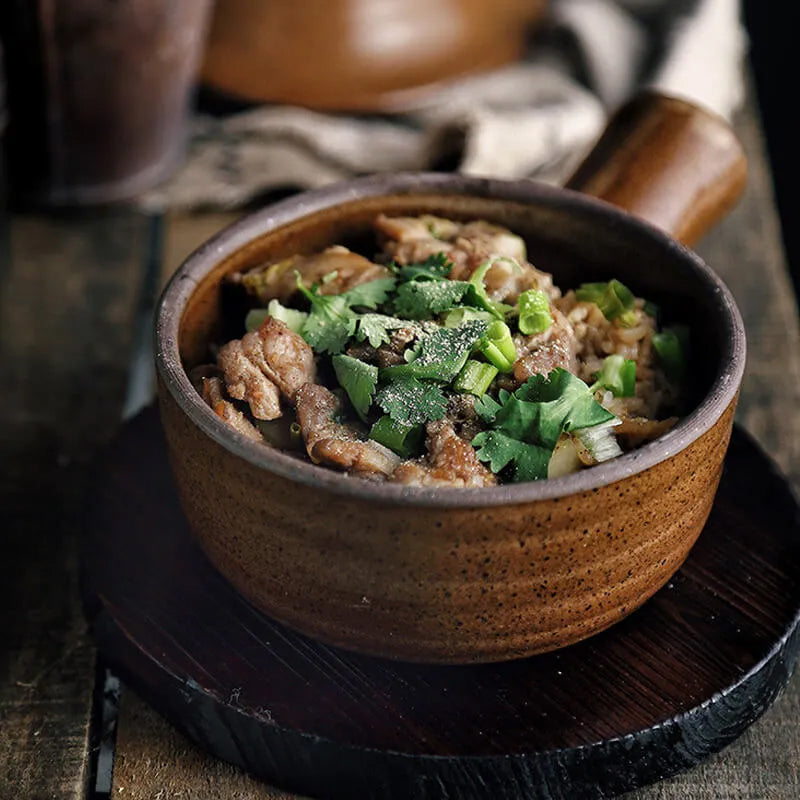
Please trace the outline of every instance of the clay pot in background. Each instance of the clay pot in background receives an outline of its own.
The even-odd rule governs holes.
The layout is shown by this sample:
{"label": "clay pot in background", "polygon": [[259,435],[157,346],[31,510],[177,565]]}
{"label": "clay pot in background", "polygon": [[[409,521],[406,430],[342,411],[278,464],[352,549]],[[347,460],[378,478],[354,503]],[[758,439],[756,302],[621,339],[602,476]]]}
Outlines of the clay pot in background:
{"label": "clay pot in background", "polygon": [[3,0],[0,4],[0,30],[5,48],[10,118],[8,141],[12,190],[17,198],[59,205],[94,203],[124,199],[152,186],[168,175],[177,163],[183,150],[188,104],[203,43],[211,0]]}
{"label": "clay pot in background", "polygon": [[545,0],[217,0],[202,73],[204,80],[210,87],[244,99],[282,102],[318,108],[348,110],[394,110],[417,101],[427,86],[464,74],[493,68],[516,59],[522,53],[528,24],[543,14]]}

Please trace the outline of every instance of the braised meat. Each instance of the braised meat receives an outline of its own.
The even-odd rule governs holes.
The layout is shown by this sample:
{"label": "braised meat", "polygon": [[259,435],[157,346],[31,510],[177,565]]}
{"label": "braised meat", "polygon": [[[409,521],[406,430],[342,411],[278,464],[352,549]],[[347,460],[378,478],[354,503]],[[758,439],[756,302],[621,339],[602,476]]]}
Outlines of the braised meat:
{"label": "braised meat", "polygon": [[309,383],[301,388],[296,397],[296,407],[297,419],[309,456],[314,463],[320,463],[342,470],[380,479],[391,475],[401,461],[392,451],[372,440],[363,439],[354,426],[337,422],[335,417],[342,410],[339,401],[334,394],[322,386]]}
{"label": "braised meat", "polygon": [[496,477],[477,458],[475,451],[472,447],[455,433],[452,423],[446,419],[433,422],[429,422],[426,427],[426,442],[427,456],[421,459],[403,462],[395,471],[389,480],[411,486],[476,488],[496,485]]}
{"label": "braised meat", "polygon": [[311,382],[315,379],[315,368],[313,352],[307,343],[284,323],[272,317],[268,317],[260,328],[247,334],[240,340],[234,340],[221,347],[216,361],[223,372],[228,392],[232,398],[247,401],[255,418],[267,420],[281,416],[280,393],[292,404],[297,392],[304,383]]}
{"label": "braised meat", "polygon": [[528,336],[519,333],[514,339],[518,354],[518,358],[514,365],[513,375],[517,384],[521,384],[535,374],[546,375],[558,366],[571,372],[577,372],[577,349],[578,345],[572,325],[562,313],[555,308],[551,308],[553,322],[548,329],[541,333]]}
{"label": "braised meat", "polygon": [[342,246],[333,246],[317,254],[293,256],[266,267],[260,267],[243,274],[235,274],[231,280],[242,284],[248,292],[257,298],[259,302],[265,305],[273,298],[285,304],[297,291],[297,281],[295,272],[299,272],[306,287],[318,283],[320,293],[326,295],[339,294],[359,285],[389,275],[387,268],[374,263]]}
{"label": "braised meat", "polygon": [[205,401],[218,416],[238,432],[247,437],[256,441],[263,441],[263,437],[256,427],[249,421],[242,411],[238,410],[231,402],[224,397],[222,380],[216,377],[202,378],[202,394]]}

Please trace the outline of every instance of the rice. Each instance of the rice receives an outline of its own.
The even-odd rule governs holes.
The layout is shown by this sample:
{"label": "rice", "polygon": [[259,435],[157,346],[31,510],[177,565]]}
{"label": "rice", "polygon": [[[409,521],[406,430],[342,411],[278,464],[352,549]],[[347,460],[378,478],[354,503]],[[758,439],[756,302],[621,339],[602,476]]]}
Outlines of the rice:
{"label": "rice", "polygon": [[654,357],[652,339],[657,330],[655,319],[644,311],[644,300],[637,298],[634,304],[635,324],[626,327],[620,324],[619,319],[608,321],[595,303],[578,301],[574,291],[570,290],[552,304],[562,312],[573,327],[577,344],[578,377],[591,385],[606,356],[619,355],[636,363],[636,377],[634,395],[630,397],[614,397],[610,391],[597,391],[597,401],[618,417],[644,417],[654,420],[661,409],[675,403],[678,391],[667,379]]}

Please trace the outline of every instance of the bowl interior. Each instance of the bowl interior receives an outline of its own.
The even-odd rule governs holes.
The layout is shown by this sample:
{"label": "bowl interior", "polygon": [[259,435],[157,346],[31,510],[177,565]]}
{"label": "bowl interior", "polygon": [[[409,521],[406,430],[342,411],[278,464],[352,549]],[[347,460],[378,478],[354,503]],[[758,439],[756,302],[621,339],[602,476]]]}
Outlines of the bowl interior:
{"label": "bowl interior", "polygon": [[381,212],[395,215],[436,214],[462,220],[483,219],[503,225],[525,238],[530,261],[538,268],[553,273],[555,282],[565,291],[583,282],[618,278],[637,294],[657,303],[666,322],[688,323],[693,333],[690,396],[687,411],[695,407],[714,382],[723,355],[727,320],[721,318],[714,294],[693,263],[679,251],[623,225],[598,225],[596,220],[548,205],[454,195],[392,195],[354,200],[331,208],[320,210],[260,235],[219,262],[199,283],[182,314],[179,332],[179,349],[182,362],[187,369],[208,360],[209,345],[242,336],[244,310],[239,292],[225,291],[221,281],[226,274],[272,262],[296,253],[312,253],[333,244],[342,244],[371,258],[379,249],[370,223]]}
{"label": "bowl interior", "polygon": [[[743,373],[745,348],[742,322],[728,289],[700,258],[660,231],[609,205],[574,192],[542,186],[529,181],[508,182],[448,176],[403,174],[362,179],[291,198],[246,218],[222,232],[190,256],[166,288],[159,307],[156,330],[158,371],[166,388],[195,423],[220,444],[264,468],[325,489],[395,502],[495,504],[559,496],[609,483],[671,457],[711,427],[735,398]],[[564,478],[485,489],[411,489],[354,480],[248,441],[225,426],[193,391],[184,371],[209,360],[209,344],[242,336],[244,311],[239,298],[223,289],[224,276],[297,253],[311,253],[333,244],[343,244],[370,257],[379,249],[370,224],[381,212],[391,215],[435,214],[463,220],[484,219],[505,226],[525,238],[530,262],[551,274],[564,291],[583,282],[618,278],[640,296],[659,304],[665,324],[680,322],[690,325],[692,343],[689,392],[682,421],[665,436],[615,460]]]}

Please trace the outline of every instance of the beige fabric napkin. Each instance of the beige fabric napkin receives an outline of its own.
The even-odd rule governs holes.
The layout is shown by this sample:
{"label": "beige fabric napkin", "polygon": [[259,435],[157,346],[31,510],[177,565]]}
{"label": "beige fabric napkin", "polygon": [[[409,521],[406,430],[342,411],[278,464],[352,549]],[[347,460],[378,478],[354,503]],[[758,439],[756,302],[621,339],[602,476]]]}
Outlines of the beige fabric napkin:
{"label": "beige fabric napkin", "polygon": [[608,112],[644,85],[695,100],[729,117],[742,98],[741,63],[746,41],[740,21],[738,0],[553,0],[547,25],[532,44],[528,59],[488,74],[456,81],[429,98],[425,105],[404,115],[375,117],[326,114],[288,106],[264,106],[222,118],[196,117],[186,162],[169,182],[141,198],[145,209],[229,209],[239,207],[272,190],[314,187],[360,174],[384,171],[436,169],[445,157],[463,173],[509,178],[530,177],[551,182],[562,181],[600,132]]}

